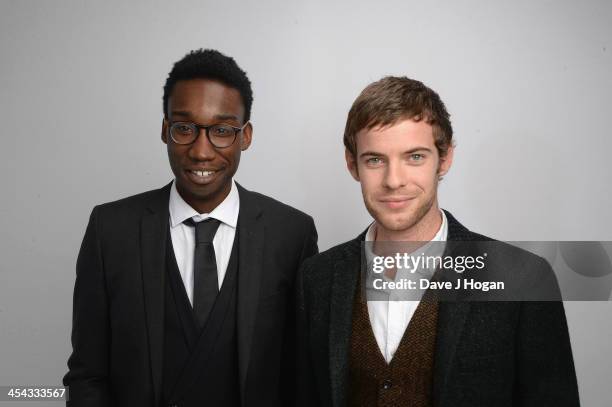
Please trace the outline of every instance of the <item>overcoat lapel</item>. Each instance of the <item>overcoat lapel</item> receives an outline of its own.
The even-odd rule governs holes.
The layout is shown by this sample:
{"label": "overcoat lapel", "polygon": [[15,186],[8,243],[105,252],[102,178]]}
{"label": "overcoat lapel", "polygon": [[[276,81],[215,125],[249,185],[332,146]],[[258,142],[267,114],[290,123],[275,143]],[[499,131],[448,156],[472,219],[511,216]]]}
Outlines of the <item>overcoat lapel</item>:
{"label": "overcoat lapel", "polygon": [[140,251],[143,291],[152,380],[155,401],[155,405],[159,405],[161,397],[162,366],[163,360],[164,298],[166,241],[168,232],[169,214],[168,204],[171,183],[158,191],[150,201],[141,221],[140,240]]}
{"label": "overcoat lapel", "polygon": [[329,344],[329,359],[332,401],[332,406],[344,406],[346,402],[348,371],[348,350],[351,332],[353,304],[356,287],[361,266],[361,245],[362,235],[356,239],[350,242],[342,256],[334,260],[334,265],[330,309]]}
{"label": "overcoat lapel", "polygon": [[253,341],[253,333],[256,317],[262,277],[265,235],[265,229],[262,217],[262,210],[255,195],[237,184],[240,201],[240,209],[238,221],[239,245],[239,261],[238,284],[237,314],[238,350],[239,376],[242,405],[245,405],[245,394],[247,374]]}
{"label": "overcoat lapel", "polygon": [[[433,399],[436,407],[446,405],[445,400],[448,377],[455,360],[457,346],[460,340],[471,306],[470,302],[462,301],[458,297],[457,301],[442,301],[439,305],[437,331],[437,338],[435,350]],[[460,242],[478,239],[476,235],[459,223],[449,212],[445,211],[448,223],[448,239],[450,249],[444,255],[459,255],[464,245]]]}

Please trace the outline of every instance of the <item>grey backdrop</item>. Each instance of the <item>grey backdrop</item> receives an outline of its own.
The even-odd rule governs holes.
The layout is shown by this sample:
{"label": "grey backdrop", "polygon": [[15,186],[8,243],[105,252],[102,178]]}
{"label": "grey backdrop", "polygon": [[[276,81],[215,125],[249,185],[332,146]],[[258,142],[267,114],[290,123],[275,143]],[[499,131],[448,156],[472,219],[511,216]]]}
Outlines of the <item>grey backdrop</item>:
{"label": "grey backdrop", "polygon": [[[387,74],[406,75],[421,80],[439,92],[452,115],[458,145],[454,166],[442,184],[440,202],[471,229],[503,240],[611,240],[612,173],[608,161],[612,147],[608,122],[612,114],[612,7],[609,1],[498,1],[397,2],[257,1],[140,2],[0,1],[0,101],[2,144],[0,155],[2,189],[0,279],[0,385],[59,384],[70,349],[69,340],[75,258],[93,205],[165,185],[172,177],[160,137],[162,85],[173,62],[195,47],[214,47],[236,58],[252,79],[255,97],[253,111],[254,136],[252,148],[244,156],[236,179],[246,187],[272,196],[310,213],[316,220],[322,250],[356,235],[370,222],[357,185],[345,171],[341,139],[347,110],[364,85]],[[611,406],[609,385],[612,374],[612,302],[566,304],[583,406]]]}

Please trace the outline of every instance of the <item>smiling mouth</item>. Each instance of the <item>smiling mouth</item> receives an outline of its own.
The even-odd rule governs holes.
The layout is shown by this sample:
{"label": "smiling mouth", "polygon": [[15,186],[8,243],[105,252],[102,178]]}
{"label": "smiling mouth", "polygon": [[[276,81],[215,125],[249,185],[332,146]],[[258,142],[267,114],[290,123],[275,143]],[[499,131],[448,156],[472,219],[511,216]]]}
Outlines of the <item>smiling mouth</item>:
{"label": "smiling mouth", "polygon": [[395,197],[388,197],[380,199],[381,202],[401,202],[413,199],[415,198],[411,196],[397,196]]}
{"label": "smiling mouth", "polygon": [[212,176],[212,175],[217,172],[213,170],[192,170],[188,171],[195,175],[201,177],[205,177]]}
{"label": "smiling mouth", "polygon": [[398,197],[394,198],[390,198],[382,199],[379,202],[391,209],[397,209],[402,208],[409,204],[409,202],[413,200],[415,198],[411,197]]}
{"label": "smiling mouth", "polygon": [[214,180],[219,170],[186,170],[186,174],[191,181],[197,184],[205,184],[209,183]]}

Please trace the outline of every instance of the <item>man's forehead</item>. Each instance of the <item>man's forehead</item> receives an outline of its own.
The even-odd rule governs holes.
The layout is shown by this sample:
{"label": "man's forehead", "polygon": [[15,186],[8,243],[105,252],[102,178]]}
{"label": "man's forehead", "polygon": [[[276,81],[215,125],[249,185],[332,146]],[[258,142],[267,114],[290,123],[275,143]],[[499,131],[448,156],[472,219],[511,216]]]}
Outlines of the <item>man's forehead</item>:
{"label": "man's forehead", "polygon": [[226,99],[236,99],[240,100],[240,92],[236,89],[218,80],[202,78],[197,78],[193,79],[178,80],[172,90],[169,99],[202,97],[214,97]]}
{"label": "man's forehead", "polygon": [[382,148],[403,148],[410,149],[420,145],[429,146],[433,146],[435,143],[433,135],[433,127],[424,120],[416,121],[412,119],[405,119],[393,124],[387,125],[379,125],[369,129],[365,128],[359,131],[356,138],[358,148],[362,148],[368,146],[376,146]]}
{"label": "man's forehead", "polygon": [[217,116],[234,117],[238,120],[244,116],[244,106],[239,91],[216,80],[204,79],[179,80],[175,85],[169,99],[168,108],[170,115],[181,115],[183,116],[197,114],[203,112]]}

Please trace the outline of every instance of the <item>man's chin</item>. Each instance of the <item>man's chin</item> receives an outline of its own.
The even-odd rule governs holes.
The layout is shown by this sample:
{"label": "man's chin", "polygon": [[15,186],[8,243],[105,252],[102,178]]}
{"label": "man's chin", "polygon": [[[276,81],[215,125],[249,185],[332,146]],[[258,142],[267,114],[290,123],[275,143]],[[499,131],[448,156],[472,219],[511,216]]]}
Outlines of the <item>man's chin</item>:
{"label": "man's chin", "polygon": [[408,214],[398,213],[385,213],[388,211],[374,211],[370,210],[370,213],[375,220],[376,220],[377,224],[386,230],[394,232],[399,232],[407,230],[414,226],[416,222],[415,217],[413,213]]}
{"label": "man's chin", "polygon": [[402,232],[410,230],[423,220],[431,207],[431,205],[418,205],[421,203],[415,201],[412,207],[401,210],[391,210],[385,207],[365,205],[372,216],[381,227],[391,232]]}
{"label": "man's chin", "polygon": [[210,199],[213,199],[224,190],[226,186],[225,183],[219,183],[215,182],[208,184],[196,184],[187,180],[181,180],[177,186],[177,189],[190,197],[198,200],[199,201],[206,201]]}
{"label": "man's chin", "polygon": [[383,219],[377,220],[377,223],[385,229],[389,231],[396,232],[402,232],[408,230],[414,226],[416,222],[412,219],[408,219],[402,218],[404,219]]}

